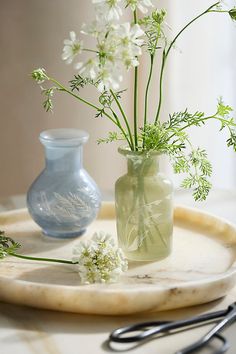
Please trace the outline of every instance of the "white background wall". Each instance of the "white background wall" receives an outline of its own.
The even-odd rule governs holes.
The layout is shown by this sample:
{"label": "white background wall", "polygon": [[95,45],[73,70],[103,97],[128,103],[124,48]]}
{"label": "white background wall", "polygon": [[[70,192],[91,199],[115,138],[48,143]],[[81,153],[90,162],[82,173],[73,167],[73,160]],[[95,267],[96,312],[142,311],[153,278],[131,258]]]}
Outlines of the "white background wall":
{"label": "white background wall", "polygon": [[[169,69],[169,79],[168,83],[171,93],[170,101],[171,111],[177,111],[188,107],[193,111],[199,110],[210,114],[215,112],[218,97],[223,96],[224,102],[236,108],[236,67],[235,54],[236,32],[236,24],[232,22],[227,14],[207,14],[186,31],[177,43],[178,50],[172,53]],[[236,155],[231,148],[227,148],[226,143],[227,136],[224,132],[219,133],[219,123],[212,123],[206,127],[192,129],[193,142],[197,145],[205,147],[209,154],[209,158],[213,164],[213,174],[212,181],[214,185],[219,188],[236,188]],[[174,29],[180,28],[180,23],[184,23],[188,21],[195,15],[209,6],[214,2],[207,0],[200,0],[196,2],[185,0],[176,0],[171,2],[172,6],[171,13],[171,24]],[[226,1],[230,6],[236,5],[236,1]],[[175,181],[179,181],[179,178],[174,177]]]}
{"label": "white background wall", "polygon": [[[38,141],[40,131],[51,128],[62,127],[74,127],[86,130],[90,133],[90,140],[85,149],[85,165],[102,190],[112,190],[115,180],[125,169],[124,159],[117,154],[117,145],[96,146],[96,138],[106,136],[108,130],[113,130],[111,124],[104,119],[93,119],[95,112],[64,95],[58,95],[55,104],[55,113],[51,115],[44,112],[41,104],[42,100],[39,89],[27,75],[36,67],[43,67],[60,80],[66,82],[72,78],[72,67],[65,66],[60,57],[64,39],[72,29],[78,32],[81,24],[91,19],[93,14],[90,1],[78,0],[20,0],[1,0],[0,13],[0,93],[0,197],[14,194],[25,193],[31,183],[43,167],[44,161],[43,149]],[[217,97],[222,95],[226,102],[236,107],[235,89],[236,71],[234,56],[235,48],[236,28],[226,16],[216,15],[208,15],[193,26],[178,42],[178,50],[173,52],[168,64],[165,85],[165,98],[163,110],[163,119],[170,112],[176,111],[187,107],[191,110],[202,110],[209,113],[215,110]],[[207,148],[215,170],[213,181],[214,185],[223,188],[234,188],[236,172],[235,163],[235,155],[225,147],[225,137],[217,134],[218,126],[212,125],[208,129],[204,128],[200,131],[193,130],[193,138],[196,143]],[[168,21],[173,30],[173,34],[188,20],[213,2],[206,0],[172,0],[166,1],[154,1],[160,7],[167,7],[169,12]],[[127,95],[124,102],[127,114],[132,114],[131,96]],[[157,102],[157,83],[154,79],[153,86],[154,92],[151,98],[152,103]],[[145,69],[147,65],[144,60],[141,76],[141,83],[145,78]],[[86,92],[91,100],[95,99],[95,93],[91,90]],[[130,75],[127,75],[123,87],[129,87]],[[155,111],[153,104],[151,111]],[[177,184],[178,179],[174,178]]]}

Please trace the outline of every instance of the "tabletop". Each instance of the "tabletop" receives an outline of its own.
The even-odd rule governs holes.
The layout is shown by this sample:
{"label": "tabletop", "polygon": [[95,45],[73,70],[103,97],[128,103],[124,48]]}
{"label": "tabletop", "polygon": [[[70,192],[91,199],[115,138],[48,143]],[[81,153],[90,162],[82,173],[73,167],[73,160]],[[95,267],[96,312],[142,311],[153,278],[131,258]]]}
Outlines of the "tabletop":
{"label": "tabletop", "polygon": [[[0,341],[2,354],[103,354],[108,353],[163,354],[172,354],[196,340],[208,330],[212,325],[192,329],[187,332],[183,332],[166,337],[156,339],[142,345],[135,346],[130,344],[118,344],[110,346],[107,340],[110,332],[115,328],[142,321],[166,320],[179,319],[201,314],[205,312],[224,309],[230,304],[236,300],[236,286],[227,296],[222,299],[203,305],[188,308],[155,313],[144,313],[130,316],[95,316],[74,314],[36,309],[8,304],[0,303]],[[214,190],[205,203],[194,203],[189,193],[176,191],[176,203],[199,208],[224,218],[236,224],[236,191]],[[0,201],[0,211],[15,209],[25,206],[25,196],[15,196]],[[236,354],[236,339],[235,335],[236,323],[224,332],[232,345],[227,353]],[[201,351],[202,354],[212,353],[214,343],[211,348]]]}

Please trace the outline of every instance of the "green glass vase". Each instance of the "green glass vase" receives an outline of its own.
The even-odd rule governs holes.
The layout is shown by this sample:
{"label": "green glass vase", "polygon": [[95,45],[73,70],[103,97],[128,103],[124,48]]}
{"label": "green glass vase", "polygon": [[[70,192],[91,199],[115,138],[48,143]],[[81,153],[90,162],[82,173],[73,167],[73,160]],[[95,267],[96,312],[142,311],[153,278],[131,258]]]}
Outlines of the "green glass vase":
{"label": "green glass vase", "polygon": [[124,155],[127,159],[128,170],[126,174],[118,179],[115,185],[116,214],[118,239],[119,245],[123,250],[127,258],[134,261],[156,261],[165,258],[170,254],[172,247],[173,219],[173,187],[171,181],[159,171],[159,163],[160,155],[156,152],[134,152],[127,149],[119,148],[119,152]]}

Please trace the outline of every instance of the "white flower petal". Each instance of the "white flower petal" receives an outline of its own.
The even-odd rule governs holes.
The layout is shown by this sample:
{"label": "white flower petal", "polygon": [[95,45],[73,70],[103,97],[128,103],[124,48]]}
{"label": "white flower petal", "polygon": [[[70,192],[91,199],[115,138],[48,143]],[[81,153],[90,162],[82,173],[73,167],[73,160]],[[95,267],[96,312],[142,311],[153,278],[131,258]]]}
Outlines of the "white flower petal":
{"label": "white flower petal", "polygon": [[121,0],[113,0],[112,2],[109,0],[93,0],[93,2],[95,5],[95,10],[97,13],[97,20],[103,22],[104,20],[109,22],[115,20],[115,21],[119,19],[122,14],[122,10],[119,5],[119,2],[121,2]]}
{"label": "white flower petal", "polygon": [[148,9],[141,4],[137,5],[138,9],[144,14],[146,14],[148,11]]}
{"label": "white flower petal", "polygon": [[71,45],[71,40],[67,39],[66,39],[63,41],[64,45]]}
{"label": "white flower petal", "polygon": [[72,42],[76,41],[76,35],[74,31],[70,31],[69,35],[70,33],[70,37]]}
{"label": "white flower petal", "polygon": [[148,12],[148,8],[151,7],[153,7],[152,1],[150,0],[126,0],[128,6],[130,6],[132,11],[136,11],[134,10],[139,9],[142,13],[146,14]]}
{"label": "white flower petal", "polygon": [[144,32],[138,24],[134,24],[131,29],[131,34],[135,36],[135,37],[139,37],[145,34],[144,33]]}
{"label": "white flower petal", "polygon": [[83,66],[84,65],[83,62],[79,62],[75,64],[74,67],[76,70],[81,70],[81,69]]}
{"label": "white flower petal", "polygon": [[70,64],[73,60],[76,55],[80,53],[81,53],[83,46],[83,42],[76,39],[76,35],[74,31],[71,31],[69,34],[71,39],[68,39],[64,40],[64,45],[62,57],[63,60],[67,60],[65,61]]}
{"label": "white flower petal", "polygon": [[100,81],[97,87],[97,88],[99,92],[103,92],[105,89],[103,82]]}

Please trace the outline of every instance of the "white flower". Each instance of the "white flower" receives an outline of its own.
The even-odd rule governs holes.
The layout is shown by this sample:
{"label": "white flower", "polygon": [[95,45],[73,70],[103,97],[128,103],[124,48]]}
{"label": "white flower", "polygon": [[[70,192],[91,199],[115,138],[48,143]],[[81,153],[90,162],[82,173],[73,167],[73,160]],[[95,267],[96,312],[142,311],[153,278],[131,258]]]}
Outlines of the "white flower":
{"label": "white flower", "polygon": [[122,11],[119,5],[119,3],[122,1],[120,0],[94,0],[92,1],[95,5],[96,3],[97,20],[100,20],[102,23],[104,19],[109,22],[109,21],[118,20],[122,14]]}
{"label": "white flower", "polygon": [[111,88],[115,90],[119,89],[120,82],[122,81],[121,69],[120,48],[119,49],[120,42],[120,38],[118,38],[115,28],[111,25],[109,33],[105,32],[100,35],[97,46],[97,53],[96,57],[91,58],[85,63],[78,63],[76,67],[81,75],[86,78],[89,78],[97,82],[97,87],[100,92],[111,89]]}
{"label": "white flower", "polygon": [[111,236],[102,232],[98,234],[94,234],[90,242],[80,242],[73,250],[73,256],[72,260],[75,264],[83,284],[98,283],[112,282],[116,282],[121,274],[127,270],[128,264],[125,258],[121,249],[117,248]]}
{"label": "white flower", "polygon": [[128,71],[131,67],[135,67],[139,65],[139,62],[136,56],[132,55],[134,54],[130,52],[131,51],[127,49],[123,49],[120,53],[121,60]]}
{"label": "white flower", "polygon": [[68,39],[64,40],[64,46],[62,55],[62,59],[66,61],[67,64],[71,64],[73,60],[76,55],[82,52],[83,46],[83,42],[78,40],[77,41],[76,35],[74,31],[71,31],[70,34],[70,39]]}
{"label": "white flower", "polygon": [[137,57],[142,54],[141,46],[144,42],[144,40],[140,38],[144,33],[138,24],[131,26],[130,23],[125,23],[120,25],[116,25],[114,29],[114,35],[112,41],[115,45],[116,50],[114,54],[115,60],[122,62],[126,69],[140,65]]}
{"label": "white flower", "polygon": [[144,42],[144,40],[140,38],[138,38],[145,34],[144,33],[144,32],[138,24],[131,26],[129,22],[122,24],[119,26],[117,26],[117,37],[119,38],[121,46],[128,48],[132,51],[133,55],[136,56],[141,55],[141,46]]}
{"label": "white flower", "polygon": [[123,78],[120,71],[120,67],[116,64],[111,62],[112,61],[106,61],[106,63],[102,66],[100,68],[98,76],[98,80],[99,82],[97,87],[100,92],[107,91],[110,89],[118,90],[120,86],[120,82],[121,82]]}
{"label": "white flower", "polygon": [[[137,57],[142,54],[141,47],[144,41],[141,37],[144,33],[140,26],[136,24],[132,26],[128,23],[120,24],[122,25],[107,23],[101,23],[94,21],[91,26],[83,26],[82,33],[87,34],[92,34],[97,40],[97,47],[95,51],[95,55],[84,63],[78,63],[74,66],[82,76],[94,80],[97,84],[97,88],[99,92],[107,91],[111,89],[118,90],[123,79],[121,71],[123,64],[126,69],[138,66],[139,64]],[[104,1],[99,0],[101,4]]]}
{"label": "white flower", "polygon": [[115,243],[111,235],[109,234],[107,234],[103,231],[98,232],[100,233],[96,233],[94,234],[92,239],[94,240],[97,245],[109,243],[110,246],[114,247],[115,245]]}
{"label": "white flower", "polygon": [[121,70],[117,63],[107,60],[102,64],[99,62],[98,58],[94,59],[90,59],[85,63],[77,63],[75,67],[83,77],[92,79],[97,82],[97,88],[99,92],[106,91],[110,89],[118,90],[123,79],[121,74]]}
{"label": "white flower", "polygon": [[85,24],[85,22],[82,26],[81,33],[86,35],[90,35],[96,38],[97,38],[102,34],[104,37],[104,33],[108,32],[109,28],[107,28],[107,24],[103,22],[94,20],[96,21],[91,22],[93,23],[88,24]]}
{"label": "white flower", "polygon": [[79,72],[79,74],[83,75],[83,77],[93,79],[91,80],[95,80],[97,78],[99,71],[99,62],[98,58],[90,58],[86,63],[82,63],[82,62],[76,64],[75,67]]}
{"label": "white flower", "polygon": [[139,9],[142,13],[146,14],[148,12],[148,8],[151,7],[153,7],[152,1],[150,0],[126,0],[127,4],[127,6],[130,6],[132,11],[136,11],[134,10]]}

